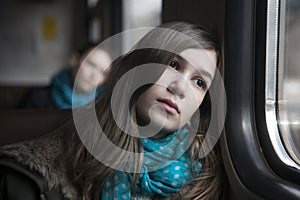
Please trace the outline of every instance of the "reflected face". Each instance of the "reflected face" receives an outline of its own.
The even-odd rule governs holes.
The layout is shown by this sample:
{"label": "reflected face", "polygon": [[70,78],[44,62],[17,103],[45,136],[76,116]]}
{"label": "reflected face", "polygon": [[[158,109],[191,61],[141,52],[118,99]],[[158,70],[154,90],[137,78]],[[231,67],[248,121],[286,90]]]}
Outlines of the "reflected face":
{"label": "reflected face", "polygon": [[86,58],[81,61],[80,67],[77,73],[76,80],[77,85],[81,91],[85,92],[89,92],[95,89],[102,84],[105,80],[110,67],[111,61],[111,59],[109,55],[104,51],[100,49],[95,48],[87,54]]}
{"label": "reflected face", "polygon": [[[162,132],[171,132],[179,129],[186,125],[201,104],[207,91],[210,86],[216,70],[216,54],[214,51],[202,49],[188,49],[173,58],[172,58],[159,80],[139,96],[137,102],[136,107],[137,115],[140,121],[147,124],[151,122],[152,125],[162,128]],[[151,118],[149,113],[151,107]]]}

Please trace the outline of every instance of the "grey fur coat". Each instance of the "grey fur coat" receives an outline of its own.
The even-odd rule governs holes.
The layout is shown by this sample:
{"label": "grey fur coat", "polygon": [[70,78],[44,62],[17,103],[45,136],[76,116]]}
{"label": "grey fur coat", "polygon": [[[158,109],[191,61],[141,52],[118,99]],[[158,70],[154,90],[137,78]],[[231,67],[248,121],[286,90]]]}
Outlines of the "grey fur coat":
{"label": "grey fur coat", "polygon": [[69,181],[65,173],[66,169],[63,168],[55,162],[57,156],[61,153],[63,148],[62,143],[62,133],[59,129],[50,134],[46,135],[39,138],[15,144],[7,145],[0,148],[0,157],[3,158],[3,157],[10,158],[14,160],[20,165],[31,170],[38,172],[46,181],[46,185],[48,190],[52,190],[54,188],[60,188],[61,192],[65,198],[72,200],[79,199],[80,198],[75,188]]}
{"label": "grey fur coat", "polygon": [[[63,150],[63,129],[57,129],[51,133],[35,139],[15,144],[8,145],[0,147],[0,158],[8,158],[12,159],[19,165],[28,169],[39,173],[43,177],[46,182],[47,190],[51,190],[55,188],[60,188],[60,192],[64,198],[72,200],[83,199],[78,193],[75,188],[72,184],[67,177],[66,172],[66,168],[56,162],[57,157]],[[147,200],[152,199],[148,196],[141,195],[137,195],[132,197],[132,199],[137,200]],[[169,199],[180,199],[180,195],[188,191],[188,187],[184,187],[178,194]]]}
{"label": "grey fur coat", "polygon": [[[56,162],[56,158],[63,151],[62,131],[59,129],[49,134],[36,139],[31,140],[15,144],[8,145],[0,147],[0,158],[9,158],[14,160],[21,166],[37,172],[42,175],[42,176],[46,181],[47,190],[51,190],[54,188],[60,188],[60,191],[64,197],[64,198],[72,200],[83,199],[78,193],[73,185],[71,184],[66,175],[66,169],[64,168]],[[132,197],[132,199],[139,200],[148,200],[152,198],[142,195],[137,195]]]}

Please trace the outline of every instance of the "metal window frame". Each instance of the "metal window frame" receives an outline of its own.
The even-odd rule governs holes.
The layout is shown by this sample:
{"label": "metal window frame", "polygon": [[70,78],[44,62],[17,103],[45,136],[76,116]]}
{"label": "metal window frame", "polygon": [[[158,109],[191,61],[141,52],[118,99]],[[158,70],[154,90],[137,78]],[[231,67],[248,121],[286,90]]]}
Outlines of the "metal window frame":
{"label": "metal window frame", "polygon": [[274,149],[277,155],[283,163],[291,167],[298,169],[300,169],[300,166],[290,157],[285,148],[281,138],[278,124],[277,109],[278,101],[277,103],[278,75],[278,62],[279,34],[279,22],[280,0],[269,0],[267,6],[267,22],[266,45],[266,68],[265,103],[265,111],[267,127],[270,139]]}

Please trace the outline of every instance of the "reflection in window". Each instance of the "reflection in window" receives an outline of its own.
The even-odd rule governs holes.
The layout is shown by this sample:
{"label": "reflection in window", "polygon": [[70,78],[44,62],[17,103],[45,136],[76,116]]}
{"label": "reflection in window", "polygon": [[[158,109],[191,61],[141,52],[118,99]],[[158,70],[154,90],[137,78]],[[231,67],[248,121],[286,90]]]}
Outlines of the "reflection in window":
{"label": "reflection in window", "polygon": [[[123,6],[122,15],[123,15],[122,22],[123,25],[122,30],[124,31],[137,28],[149,27],[153,27],[157,26],[162,23],[161,22],[162,2],[162,0],[128,0],[124,1],[121,2],[123,2]],[[128,49],[132,46],[137,42],[137,38],[140,38],[144,35],[140,35],[139,33],[132,33],[126,37],[125,37],[123,41],[124,49]]]}
{"label": "reflection in window", "polygon": [[300,165],[300,0],[287,0],[285,1],[281,1],[280,31],[279,41],[278,80],[278,112],[280,132],[286,148],[291,157]]}

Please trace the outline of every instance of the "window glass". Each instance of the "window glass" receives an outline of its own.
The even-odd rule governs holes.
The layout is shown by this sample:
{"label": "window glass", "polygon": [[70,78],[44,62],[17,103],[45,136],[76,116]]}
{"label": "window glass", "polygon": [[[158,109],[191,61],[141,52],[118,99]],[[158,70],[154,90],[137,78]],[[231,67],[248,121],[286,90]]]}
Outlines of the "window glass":
{"label": "window glass", "polygon": [[278,68],[278,114],[280,133],[286,149],[295,162],[300,163],[300,0],[287,0],[281,2],[279,25],[279,31]]}
{"label": "window glass", "polygon": [[[137,28],[149,27],[153,27],[157,26],[162,23],[161,22],[162,2],[162,0],[125,0],[127,1],[122,1],[123,5],[122,17],[123,15],[122,22],[123,25],[122,30],[124,31]],[[137,39],[137,38],[141,38],[143,35],[147,33],[147,31],[140,35],[140,31],[136,33],[132,33],[123,39],[123,43],[124,49],[129,49],[136,43]]]}

